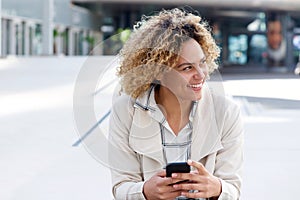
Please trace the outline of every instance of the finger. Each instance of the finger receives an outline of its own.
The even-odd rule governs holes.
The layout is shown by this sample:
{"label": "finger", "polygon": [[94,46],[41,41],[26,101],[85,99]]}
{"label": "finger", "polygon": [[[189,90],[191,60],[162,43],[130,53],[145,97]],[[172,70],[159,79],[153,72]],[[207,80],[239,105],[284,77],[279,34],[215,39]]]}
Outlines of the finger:
{"label": "finger", "polygon": [[184,179],[179,179],[167,177],[163,178],[162,184],[159,185],[164,185],[171,186],[175,184],[177,184],[188,181],[188,180],[186,179],[182,180]]}
{"label": "finger", "polygon": [[185,181],[187,181],[187,179],[183,180],[182,179],[178,179],[174,178],[176,179],[169,177],[163,177],[158,184],[160,186],[171,186],[171,185]]}
{"label": "finger", "polygon": [[188,162],[188,166],[189,165],[195,168],[196,168],[199,173],[200,174],[205,175],[209,174],[209,173],[203,165],[204,164],[202,164],[199,162],[194,161],[190,160],[188,160],[187,164]]}
{"label": "finger", "polygon": [[197,173],[173,173],[172,176],[172,178],[177,179],[184,180],[188,180],[194,182],[201,182],[201,179],[205,176],[200,175]]}
{"label": "finger", "polygon": [[184,183],[180,184],[174,184],[173,187],[177,190],[184,190],[188,191],[191,190],[195,190],[205,192],[209,190],[209,187],[207,185],[203,184],[187,183]]}
{"label": "finger", "polygon": [[168,185],[169,186],[160,186],[158,190],[158,193],[162,195],[170,194],[172,193],[176,193],[177,195],[178,196],[179,196],[181,192],[188,192],[180,189],[177,189],[172,186]]}
{"label": "finger", "polygon": [[162,194],[161,199],[171,199],[169,200],[177,199],[175,198],[179,196],[183,193],[181,192],[189,192],[187,191],[178,191],[178,190],[173,192],[167,193]]}
{"label": "finger", "polygon": [[162,182],[163,183],[159,185],[169,186],[172,185],[177,182],[175,179],[168,177],[164,177]]}
{"label": "finger", "polygon": [[158,172],[155,174],[160,177],[166,177],[166,170],[162,170]]}
{"label": "finger", "polygon": [[207,192],[203,192],[202,191],[198,192],[193,192],[195,193],[189,192],[182,192],[181,195],[186,197],[189,198],[195,199],[200,198],[208,198],[209,196]]}
{"label": "finger", "polygon": [[187,182],[189,182],[189,180],[187,179],[176,179],[172,178],[172,183],[169,185],[179,184]]}
{"label": "finger", "polygon": [[173,187],[174,188],[177,190],[187,190],[185,191],[193,190],[197,190],[199,189],[197,185],[195,184],[187,184],[183,183],[181,184],[174,184]]}

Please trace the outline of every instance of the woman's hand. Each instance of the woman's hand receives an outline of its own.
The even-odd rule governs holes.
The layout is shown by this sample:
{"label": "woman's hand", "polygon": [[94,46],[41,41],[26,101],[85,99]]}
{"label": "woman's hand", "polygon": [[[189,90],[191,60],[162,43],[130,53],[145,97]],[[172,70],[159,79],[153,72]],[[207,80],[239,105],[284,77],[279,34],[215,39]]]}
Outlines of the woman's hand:
{"label": "woman's hand", "polygon": [[[222,186],[220,180],[216,177],[209,173],[201,163],[189,160],[188,164],[196,169],[196,170],[188,174],[189,173],[178,173],[172,174],[172,178],[187,180],[191,181],[190,182],[179,184],[175,184],[173,185],[174,189],[184,191],[180,194],[189,198],[204,198],[217,197],[221,194],[222,188]],[[194,190],[195,192],[193,193],[187,192],[190,190]]]}
{"label": "woman's hand", "polygon": [[177,182],[181,181],[176,178],[166,177],[166,171],[164,170],[157,173],[144,183],[143,191],[144,195],[147,200],[152,200],[156,199],[162,200],[162,199],[166,200],[170,199],[174,200],[177,196],[180,196],[182,192],[189,192],[187,191],[183,191],[182,189],[173,187],[172,185]]}

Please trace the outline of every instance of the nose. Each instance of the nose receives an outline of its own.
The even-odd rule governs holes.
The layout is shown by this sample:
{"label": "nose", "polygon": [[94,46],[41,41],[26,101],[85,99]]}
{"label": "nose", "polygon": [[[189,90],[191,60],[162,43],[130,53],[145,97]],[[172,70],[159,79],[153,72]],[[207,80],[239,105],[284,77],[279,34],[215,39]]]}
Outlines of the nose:
{"label": "nose", "polygon": [[194,75],[192,76],[196,79],[200,79],[200,80],[205,78],[206,74],[206,70],[200,67],[196,67],[195,70],[196,68]]}

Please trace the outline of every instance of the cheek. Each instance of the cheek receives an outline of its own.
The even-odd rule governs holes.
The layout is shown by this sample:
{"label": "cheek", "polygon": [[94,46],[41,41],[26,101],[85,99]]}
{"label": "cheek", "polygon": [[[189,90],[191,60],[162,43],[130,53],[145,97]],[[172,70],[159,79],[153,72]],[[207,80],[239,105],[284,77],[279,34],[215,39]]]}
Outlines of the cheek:
{"label": "cheek", "polygon": [[175,71],[176,72],[170,72],[164,75],[164,76],[161,80],[161,84],[166,87],[175,89],[179,87],[181,86],[179,85],[186,85],[187,82],[188,84],[189,77],[187,75],[183,75]]}
{"label": "cheek", "polygon": [[205,77],[208,77],[209,75],[209,69],[208,66],[204,72]]}

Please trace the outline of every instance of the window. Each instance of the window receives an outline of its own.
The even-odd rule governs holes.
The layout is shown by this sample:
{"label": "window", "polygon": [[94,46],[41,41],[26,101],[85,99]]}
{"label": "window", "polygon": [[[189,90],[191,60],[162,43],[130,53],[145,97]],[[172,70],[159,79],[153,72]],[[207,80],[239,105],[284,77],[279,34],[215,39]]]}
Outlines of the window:
{"label": "window", "polygon": [[229,41],[228,46],[229,44],[229,56],[228,60],[230,64],[235,64],[242,65],[247,63],[247,59],[248,41],[248,36],[244,34],[239,34],[241,35],[233,35],[229,36],[228,41]]}
{"label": "window", "polygon": [[254,64],[264,64],[266,63],[267,49],[267,39],[265,35],[261,34],[255,34],[251,36],[249,44],[249,58],[248,56],[249,63]]}

